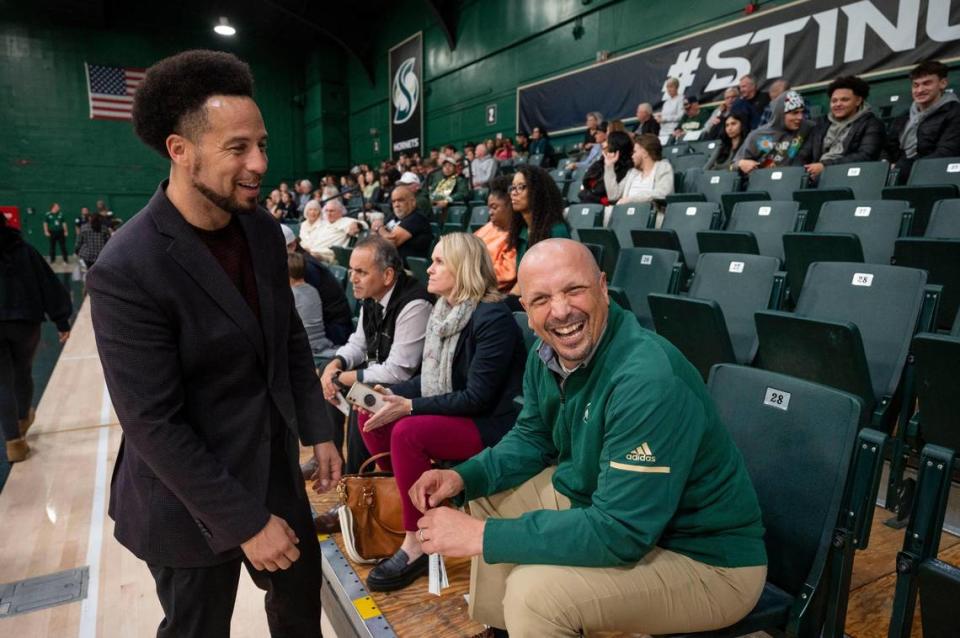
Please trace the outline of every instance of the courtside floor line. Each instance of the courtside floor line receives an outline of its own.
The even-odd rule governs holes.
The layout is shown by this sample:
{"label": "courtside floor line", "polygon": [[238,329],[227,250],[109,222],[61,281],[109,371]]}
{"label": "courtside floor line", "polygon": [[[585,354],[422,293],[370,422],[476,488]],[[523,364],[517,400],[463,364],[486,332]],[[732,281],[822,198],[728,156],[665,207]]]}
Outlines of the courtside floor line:
{"label": "courtside floor line", "polygon": [[392,627],[379,609],[360,579],[340,550],[335,541],[328,535],[318,535],[322,556],[322,566],[323,586],[321,590],[321,599],[324,610],[338,638],[397,638]]}

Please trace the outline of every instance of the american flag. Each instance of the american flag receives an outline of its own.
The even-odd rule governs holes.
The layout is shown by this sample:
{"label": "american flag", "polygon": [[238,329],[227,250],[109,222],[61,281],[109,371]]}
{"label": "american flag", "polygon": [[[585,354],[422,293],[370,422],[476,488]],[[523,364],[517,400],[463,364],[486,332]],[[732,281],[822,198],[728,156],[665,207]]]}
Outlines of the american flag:
{"label": "american flag", "polygon": [[132,116],[133,97],[138,87],[145,77],[145,69],[121,67],[105,66],[86,63],[86,68],[90,113],[90,119],[131,120]]}

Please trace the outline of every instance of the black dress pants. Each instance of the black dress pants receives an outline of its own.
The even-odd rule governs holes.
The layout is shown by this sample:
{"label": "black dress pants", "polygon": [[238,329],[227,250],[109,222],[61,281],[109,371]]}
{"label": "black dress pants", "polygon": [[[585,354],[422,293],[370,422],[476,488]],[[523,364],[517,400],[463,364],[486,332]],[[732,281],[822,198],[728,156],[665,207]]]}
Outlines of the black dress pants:
{"label": "black dress pants", "polygon": [[6,441],[20,438],[18,420],[25,418],[28,414],[32,401],[34,386],[32,375],[32,362],[41,336],[41,323],[18,321],[0,321],[0,426]]}
{"label": "black dress pants", "polygon": [[300,558],[288,569],[272,572],[256,570],[245,557],[214,566],[195,568],[175,568],[149,564],[165,616],[157,631],[157,638],[225,638],[229,636],[231,619],[235,604],[242,562],[257,587],[265,591],[265,605],[270,632],[273,638],[316,638],[321,636],[320,617],[321,560],[319,547],[303,482],[294,480],[291,469],[282,451],[283,443],[275,438],[267,500],[268,511],[287,521],[299,539]]}
{"label": "black dress pants", "polygon": [[50,261],[52,265],[56,258],[56,249],[59,244],[62,253],[64,262],[68,263],[68,258],[66,246],[66,239],[65,234],[61,232],[62,233],[51,233],[49,237],[50,251]]}

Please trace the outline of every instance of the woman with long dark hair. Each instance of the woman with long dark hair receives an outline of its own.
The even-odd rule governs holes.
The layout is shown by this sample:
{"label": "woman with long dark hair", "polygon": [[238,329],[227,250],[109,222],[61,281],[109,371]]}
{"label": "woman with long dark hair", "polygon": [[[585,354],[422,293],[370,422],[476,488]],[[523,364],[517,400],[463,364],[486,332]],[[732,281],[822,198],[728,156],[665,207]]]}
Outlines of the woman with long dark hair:
{"label": "woman with long dark hair", "polygon": [[[616,203],[618,195],[611,196],[606,185],[605,161],[602,155],[585,172],[579,197],[580,202],[587,203],[600,203],[606,205]],[[620,131],[614,131],[607,136],[605,152],[617,158],[612,165],[617,183],[623,182],[634,163],[631,158],[633,149],[633,141],[627,133]]]}
{"label": "woman with long dark hair", "polygon": [[706,165],[706,170],[736,170],[737,167],[733,164],[733,159],[745,139],[750,131],[750,121],[748,115],[742,112],[728,114],[722,124],[722,131],[719,138],[720,143]]}
{"label": "woman with long dark hair", "polygon": [[528,248],[545,239],[557,237],[570,238],[570,231],[563,217],[563,201],[559,189],[547,170],[536,166],[522,165],[516,172],[509,190],[511,203],[514,213],[511,222],[508,244],[517,249],[517,266]]}
{"label": "woman with long dark hair", "polygon": [[0,213],[0,288],[3,292],[0,296],[0,424],[6,444],[7,459],[12,463],[25,460],[30,452],[24,437],[34,418],[32,406],[33,385],[31,368],[34,355],[40,339],[41,324],[46,316],[56,323],[62,344],[69,338],[72,306],[69,294],[39,252],[23,240],[20,231],[8,226],[4,215]]}
{"label": "woman with long dark hair", "polygon": [[510,231],[513,215],[509,192],[510,178],[503,176],[494,178],[490,183],[487,201],[490,220],[473,234],[484,243],[491,258],[498,289],[502,292],[509,292],[516,284],[517,272],[516,247],[510,244]]}

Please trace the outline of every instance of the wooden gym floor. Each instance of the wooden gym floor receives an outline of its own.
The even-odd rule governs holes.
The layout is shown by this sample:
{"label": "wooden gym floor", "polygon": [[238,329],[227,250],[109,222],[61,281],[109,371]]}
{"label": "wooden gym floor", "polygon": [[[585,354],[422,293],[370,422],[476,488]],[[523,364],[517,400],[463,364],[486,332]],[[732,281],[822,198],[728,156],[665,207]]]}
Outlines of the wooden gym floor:
{"label": "wooden gym floor", "polygon": [[[0,620],[0,635],[36,638],[79,636],[127,637],[153,635],[162,615],[147,567],[114,540],[112,521],[105,515],[110,475],[122,434],[106,391],[90,321],[89,304],[82,305],[69,342],[64,347],[41,400],[36,421],[27,438],[33,452],[26,462],[14,465],[0,496],[0,584],[88,565],[91,585],[85,600]],[[886,636],[895,579],[895,558],[904,534],[881,525],[890,514],[877,508],[869,549],[856,557],[846,631],[855,638],[881,638]],[[470,562],[447,560],[452,587],[439,598],[426,594],[426,578],[402,592],[372,596],[400,636],[470,637],[482,628],[468,620],[462,594],[466,593]],[[244,571],[232,624],[234,637],[267,637],[268,633],[261,595]],[[939,557],[960,565],[960,539],[945,533]],[[320,496],[310,493],[315,510],[324,512],[336,499],[332,493]],[[919,615],[915,621],[914,636],[920,636]],[[362,577],[368,569],[355,567]]]}

